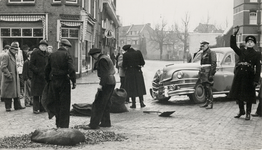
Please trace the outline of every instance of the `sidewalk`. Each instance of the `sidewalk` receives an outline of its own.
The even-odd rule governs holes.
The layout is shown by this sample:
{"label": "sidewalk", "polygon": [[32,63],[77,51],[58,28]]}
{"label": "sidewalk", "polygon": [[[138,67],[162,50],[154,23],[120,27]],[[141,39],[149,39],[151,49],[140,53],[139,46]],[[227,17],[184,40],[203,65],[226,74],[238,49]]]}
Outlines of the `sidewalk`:
{"label": "sidewalk", "polygon": [[[76,80],[76,84],[97,84],[99,83],[99,79],[97,75],[97,72],[95,71],[93,72],[89,71],[91,72],[83,73],[82,76],[83,77],[81,77]],[[116,82],[118,83],[120,82],[120,78],[118,73],[115,73]]]}

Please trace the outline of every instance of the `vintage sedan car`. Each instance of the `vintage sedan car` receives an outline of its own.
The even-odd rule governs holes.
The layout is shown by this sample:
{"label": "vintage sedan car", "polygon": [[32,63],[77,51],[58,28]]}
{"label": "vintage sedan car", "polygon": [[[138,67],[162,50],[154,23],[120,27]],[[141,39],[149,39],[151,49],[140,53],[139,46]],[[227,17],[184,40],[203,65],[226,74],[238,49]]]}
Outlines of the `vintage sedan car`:
{"label": "vintage sedan car", "polygon": [[[205,101],[205,97],[204,90],[203,86],[198,82],[198,73],[201,67],[200,62],[201,52],[196,54],[191,63],[171,64],[165,66],[164,68],[157,71],[152,82],[152,87],[150,91],[151,96],[156,100],[168,101],[172,96],[179,95],[185,95],[189,96],[190,100],[196,103],[201,103]],[[229,47],[223,47],[219,48],[212,48],[212,50],[216,52],[217,60],[217,68],[216,73],[214,76],[213,94],[228,94],[231,88],[232,83],[234,75],[235,59],[235,52]]]}

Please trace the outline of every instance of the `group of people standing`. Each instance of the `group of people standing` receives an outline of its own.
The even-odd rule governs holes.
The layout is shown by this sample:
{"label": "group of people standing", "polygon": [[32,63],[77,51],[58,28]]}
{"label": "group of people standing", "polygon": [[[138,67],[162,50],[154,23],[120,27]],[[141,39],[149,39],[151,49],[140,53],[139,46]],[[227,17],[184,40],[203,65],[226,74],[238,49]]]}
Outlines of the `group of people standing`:
{"label": "group of people standing", "polygon": [[[76,79],[75,70],[73,64],[73,60],[68,50],[72,46],[70,42],[66,39],[62,39],[60,43],[60,48],[56,51],[52,53],[49,51],[53,49],[51,48],[45,40],[40,41],[37,48],[35,48],[31,51],[25,50],[27,58],[23,62],[19,56],[19,50],[20,50],[18,42],[12,42],[10,46],[4,46],[5,52],[1,56],[1,71],[2,75],[1,79],[1,100],[3,100],[5,104],[5,108],[7,112],[10,112],[12,107],[12,98],[14,102],[14,109],[17,110],[26,108],[21,105],[21,95],[23,95],[25,102],[25,106],[33,105],[33,113],[38,114],[41,112],[46,112],[48,108],[48,110],[52,110],[52,114],[56,117],[56,127],[69,127],[70,104],[71,100],[70,87],[70,79],[73,85],[72,89],[75,89],[76,85]],[[48,104],[42,102],[43,90],[48,86],[51,92],[49,92],[47,97],[52,97],[52,103],[47,103],[49,104],[44,106],[41,104]],[[21,81],[23,81],[24,87],[24,91],[21,93],[20,86]],[[19,77],[20,72],[22,72],[21,80]],[[22,66],[22,71],[18,68]]]}
{"label": "group of people standing", "polygon": [[[245,45],[239,48],[236,43],[236,36],[239,30],[239,27],[236,27],[233,34],[230,39],[230,46],[235,52],[239,58],[235,68],[235,75],[233,80],[232,87],[228,96],[230,98],[235,100],[239,107],[239,113],[234,117],[239,119],[242,115],[246,115],[245,120],[250,120],[252,105],[256,103],[256,93],[255,87],[259,84],[260,80],[261,66],[261,52],[255,51],[254,47],[256,43],[256,40],[254,36],[247,36],[245,39]],[[203,85],[205,89],[206,103],[199,107],[204,107],[209,109],[213,109],[213,101],[212,86],[214,83],[213,77],[216,72],[216,54],[209,49],[209,44],[206,40],[201,43],[201,50],[203,50],[201,57],[201,65],[205,65],[207,64],[211,66],[207,67],[202,67],[199,73],[199,82]],[[254,117],[258,116],[262,117],[261,101],[262,97],[262,83],[260,87],[259,98],[259,104],[256,113],[251,116],[255,116]],[[244,105],[246,105],[246,109],[245,111]]]}

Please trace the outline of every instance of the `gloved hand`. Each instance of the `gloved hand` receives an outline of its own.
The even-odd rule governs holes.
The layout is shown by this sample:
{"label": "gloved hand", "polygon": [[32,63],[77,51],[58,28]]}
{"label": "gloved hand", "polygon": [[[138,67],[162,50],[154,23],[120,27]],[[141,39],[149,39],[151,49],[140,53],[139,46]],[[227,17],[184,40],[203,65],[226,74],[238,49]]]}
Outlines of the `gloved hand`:
{"label": "gloved hand", "polygon": [[240,27],[238,26],[237,26],[233,28],[234,32],[233,33],[234,36],[236,36],[238,32]]}
{"label": "gloved hand", "polygon": [[213,76],[211,74],[208,78],[209,81],[213,81]]}
{"label": "gloved hand", "polygon": [[76,83],[72,83],[72,89],[75,89],[76,87]]}

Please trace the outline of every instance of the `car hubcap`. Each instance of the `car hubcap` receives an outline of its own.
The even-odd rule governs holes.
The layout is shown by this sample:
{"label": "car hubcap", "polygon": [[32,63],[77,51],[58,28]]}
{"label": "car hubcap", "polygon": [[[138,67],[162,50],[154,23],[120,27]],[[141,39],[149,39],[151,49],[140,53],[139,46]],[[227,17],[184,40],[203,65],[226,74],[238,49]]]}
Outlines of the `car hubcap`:
{"label": "car hubcap", "polygon": [[204,92],[203,87],[199,86],[196,88],[196,92],[195,92],[197,97],[202,97],[204,93],[202,92]]}

